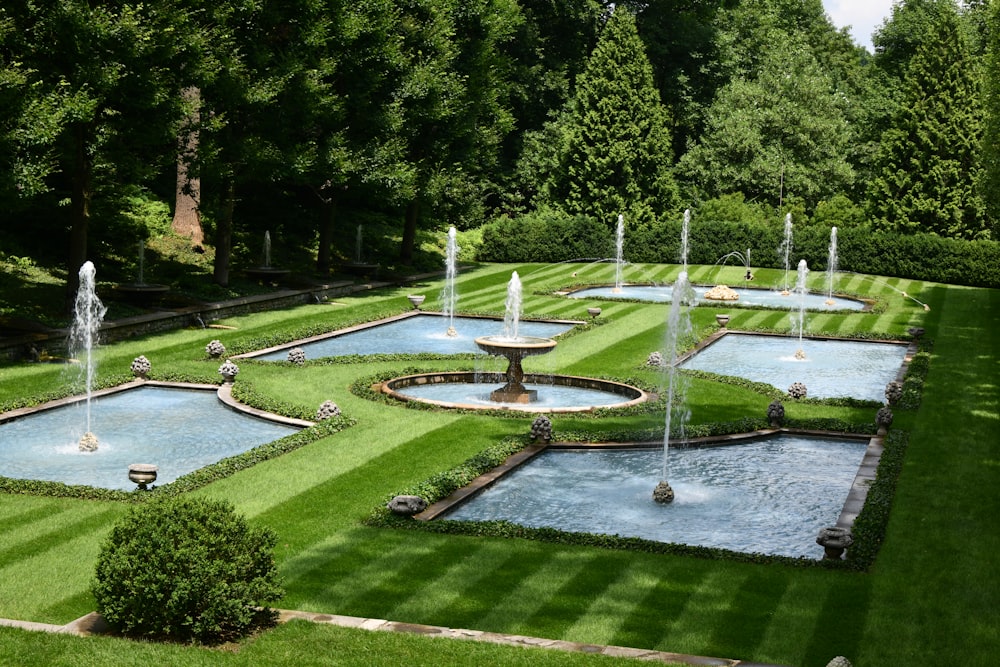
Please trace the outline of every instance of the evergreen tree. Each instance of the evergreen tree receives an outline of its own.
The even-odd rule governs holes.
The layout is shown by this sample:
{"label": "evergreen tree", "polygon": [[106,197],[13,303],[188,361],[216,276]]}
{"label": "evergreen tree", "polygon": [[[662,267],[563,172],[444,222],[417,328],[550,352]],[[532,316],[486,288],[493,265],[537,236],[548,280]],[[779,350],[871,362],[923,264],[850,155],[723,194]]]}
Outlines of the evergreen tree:
{"label": "evergreen tree", "polygon": [[984,79],[984,96],[985,110],[982,148],[983,172],[981,192],[992,231],[992,238],[997,239],[997,226],[1000,222],[1000,2],[994,0],[989,18],[988,29],[987,62]]}
{"label": "evergreen tree", "polygon": [[784,31],[774,28],[767,52],[756,56],[758,61],[747,77],[738,76],[721,89],[707,114],[706,128],[699,141],[680,159],[679,170],[697,198],[710,198],[731,193],[742,193],[750,200],[781,207],[788,195],[812,208],[821,200],[850,189],[855,174],[846,156],[852,136],[845,109],[847,102],[819,66],[805,45]]}
{"label": "evergreen tree", "polygon": [[981,199],[976,191],[980,170],[979,155],[982,111],[977,69],[969,57],[956,12],[953,8],[940,14],[905,68],[901,101],[890,128],[883,136],[876,162],[876,174],[868,189],[868,209],[877,227],[908,232],[926,232],[956,238],[982,238],[988,236]]}
{"label": "evergreen tree", "polygon": [[559,129],[561,136],[558,165],[549,176],[543,197],[570,213],[591,215],[613,227],[619,214],[624,214],[627,224],[640,224],[677,207],[679,201],[672,173],[672,156],[668,114],[653,83],[652,69],[638,35],[634,16],[627,9],[619,7],[609,18],[578,82],[568,113]]}

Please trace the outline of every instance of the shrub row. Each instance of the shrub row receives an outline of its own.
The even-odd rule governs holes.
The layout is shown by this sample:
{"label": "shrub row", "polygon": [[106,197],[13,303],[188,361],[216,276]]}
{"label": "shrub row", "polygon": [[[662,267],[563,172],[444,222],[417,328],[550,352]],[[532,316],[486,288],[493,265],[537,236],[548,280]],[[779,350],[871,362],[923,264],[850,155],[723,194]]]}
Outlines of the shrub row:
{"label": "shrub row", "polygon": [[[951,239],[929,234],[905,235],[859,227],[838,229],[838,270],[843,271],[982,287],[1000,287],[1000,242]],[[614,257],[614,231],[611,224],[602,223],[586,216],[571,216],[550,210],[541,210],[516,218],[502,218],[485,224],[477,258],[482,261],[515,263],[605,259]],[[784,237],[784,224],[755,221],[737,222],[698,220],[689,226],[688,263],[713,265],[730,252],[750,253],[751,267],[784,268],[784,257],[778,252]],[[623,254],[632,263],[675,263],[680,260],[681,220],[661,220],[647,226],[626,230]],[[812,270],[824,270],[828,267],[830,228],[822,225],[794,227],[792,254],[796,261],[803,258]]]}

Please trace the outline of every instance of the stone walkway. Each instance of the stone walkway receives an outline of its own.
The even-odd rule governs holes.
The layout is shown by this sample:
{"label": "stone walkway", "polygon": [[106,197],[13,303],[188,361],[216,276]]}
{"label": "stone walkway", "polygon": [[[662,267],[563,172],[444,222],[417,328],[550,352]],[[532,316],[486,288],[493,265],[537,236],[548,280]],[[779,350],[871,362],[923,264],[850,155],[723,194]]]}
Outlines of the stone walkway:
{"label": "stone walkway", "polygon": [[[289,610],[278,610],[280,623],[295,620],[300,620],[362,630],[407,633],[451,639],[483,642],[492,644],[595,654],[666,664],[679,664],[700,667],[786,667],[781,665],[692,655],[616,646],[581,643],[525,636],[426,625],[357,617]],[[65,625],[48,624],[0,618],[0,626],[15,627],[23,630],[87,636],[103,634],[109,630],[100,613],[92,612]]]}

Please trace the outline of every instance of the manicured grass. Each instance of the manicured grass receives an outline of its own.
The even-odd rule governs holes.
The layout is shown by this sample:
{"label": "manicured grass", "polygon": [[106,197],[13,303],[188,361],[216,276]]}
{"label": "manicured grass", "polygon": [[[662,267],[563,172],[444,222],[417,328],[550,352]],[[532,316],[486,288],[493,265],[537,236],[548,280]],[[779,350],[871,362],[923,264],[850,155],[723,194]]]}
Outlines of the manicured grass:
{"label": "manicured grass", "polygon": [[[528,541],[441,535],[363,526],[360,521],[392,494],[451,467],[510,435],[526,434],[533,417],[501,418],[413,409],[367,401],[348,392],[350,383],[389,368],[470,366],[473,362],[435,361],[284,365],[244,362],[239,378],[264,395],[309,411],[330,398],[358,423],[344,431],[204,487],[197,493],[232,501],[242,513],[279,533],[277,554],[287,593],[280,607],[794,665],[824,665],[835,655],[847,655],[855,666],[990,664],[999,638],[992,612],[998,602],[996,481],[1000,473],[997,451],[1000,292],[845,274],[839,287],[879,301],[876,313],[815,314],[807,323],[811,333],[903,337],[908,326],[924,326],[935,345],[920,411],[897,411],[895,426],[911,433],[886,540],[873,569],[866,573],[627,552]],[[23,664],[133,664],[151,661],[173,664],[547,664],[589,664],[608,660],[292,623],[244,643],[235,652],[37,634],[0,628],[0,656],[17,655]],[[124,507],[113,503],[0,495],[0,617],[63,624],[94,609],[88,588],[100,542]],[[501,314],[509,273],[517,269],[525,286],[525,313],[587,320],[586,307],[600,305],[602,324],[565,339],[552,355],[530,359],[525,369],[661,381],[659,372],[644,367],[647,355],[663,346],[665,305],[564,299],[550,295],[559,286],[613,280],[613,266],[527,265],[482,267],[460,277],[459,311]],[[144,353],[153,363],[153,375],[177,373],[216,382],[219,362],[205,359],[204,345],[217,337],[231,350],[318,327],[336,327],[410,309],[406,294],[426,293],[425,311],[440,308],[441,281],[425,283],[316,305],[226,319],[227,329],[183,330],[104,346],[99,372],[105,376],[125,373],[132,358]],[[688,391],[693,424],[762,416],[769,398],[733,385],[692,378]],[[0,403],[64,390],[63,368],[20,365],[0,367]],[[701,307],[694,310],[694,327],[703,334],[715,329],[715,312],[731,313],[730,328],[776,330],[788,327],[788,312]],[[662,428],[662,414],[600,419],[554,416],[554,430],[604,432]],[[791,418],[828,417],[858,423],[872,420],[874,410],[785,403]],[[676,277],[677,266],[626,266],[626,280],[666,281]],[[691,267],[706,282],[738,282],[739,267]],[[760,271],[757,285],[778,284],[782,271]],[[810,285],[823,290],[824,276],[814,275]],[[900,291],[931,305],[930,312]]]}

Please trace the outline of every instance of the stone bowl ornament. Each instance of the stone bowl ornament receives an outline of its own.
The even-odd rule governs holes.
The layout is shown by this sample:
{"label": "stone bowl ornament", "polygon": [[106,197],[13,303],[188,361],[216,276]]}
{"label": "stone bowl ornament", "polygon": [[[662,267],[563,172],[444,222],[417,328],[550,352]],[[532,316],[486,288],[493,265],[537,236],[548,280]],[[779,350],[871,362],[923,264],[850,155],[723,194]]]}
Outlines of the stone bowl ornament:
{"label": "stone bowl ornament", "polygon": [[304,363],[306,359],[306,353],[301,347],[297,347],[292,349],[288,352],[287,359],[289,362],[294,363],[300,365]]}
{"label": "stone bowl ornament", "polygon": [[716,320],[718,325],[722,328],[726,328],[731,318],[729,314],[716,314]]}
{"label": "stone bowl ornament", "polygon": [[402,516],[412,516],[421,512],[427,507],[427,503],[422,497],[413,495],[397,495],[390,500],[387,504],[387,508],[394,514]]}
{"label": "stone bowl ornament", "polygon": [[133,360],[130,367],[134,376],[138,378],[146,379],[151,369],[151,363],[144,355],[140,355]]}
{"label": "stone bowl ornament", "polygon": [[663,367],[665,364],[662,353],[658,351],[653,351],[648,357],[646,363],[647,366],[658,367]]}
{"label": "stone bowl ornament", "polygon": [[595,319],[601,314],[602,310],[600,307],[587,307],[587,311],[590,316]]}
{"label": "stone bowl ornament", "polygon": [[325,400],[319,407],[316,414],[317,421],[321,421],[332,417],[341,416],[341,409],[331,400]]}
{"label": "stone bowl ornament", "polygon": [[227,383],[233,383],[235,380],[235,376],[238,374],[239,370],[238,366],[230,360],[228,359],[219,367],[218,371],[223,377],[224,381]]}
{"label": "stone bowl ornament", "polygon": [[425,300],[426,296],[424,295],[409,295],[408,299],[414,309],[419,310],[421,306]]}
{"label": "stone bowl ornament", "polygon": [[218,340],[211,340],[206,346],[206,352],[210,358],[220,358],[225,354],[226,350],[225,346]]}
{"label": "stone bowl ornament", "polygon": [[840,527],[828,527],[820,530],[816,540],[817,544],[824,547],[826,560],[841,560],[844,551],[853,544],[853,537],[851,533],[848,529]]}
{"label": "stone bowl ornament", "polygon": [[888,429],[892,424],[894,417],[891,409],[887,406],[880,408],[876,414],[875,421],[877,428],[877,434],[881,436],[886,435]]}
{"label": "stone bowl ornament", "polygon": [[885,390],[885,397],[888,405],[896,405],[902,397],[903,391],[903,384],[897,381],[892,381],[887,384]]}
{"label": "stone bowl ornament", "polygon": [[767,409],[767,415],[771,428],[779,428],[782,426],[785,416],[785,409],[782,403],[776,399],[770,403]]}
{"label": "stone bowl ornament", "polygon": [[530,436],[535,442],[542,440],[547,443],[551,441],[552,435],[552,426],[550,418],[544,415],[542,415],[535,418],[530,429]]}
{"label": "stone bowl ornament", "polygon": [[852,667],[852,663],[844,656],[837,656],[828,663],[826,667]]}
{"label": "stone bowl ornament", "polygon": [[156,480],[158,471],[158,466],[151,464],[130,464],[128,467],[128,475],[131,482],[138,484],[138,490],[148,490],[147,486]]}
{"label": "stone bowl ornament", "polygon": [[790,397],[797,400],[805,398],[807,395],[807,388],[802,382],[795,382],[788,388],[788,393]]}

